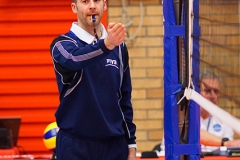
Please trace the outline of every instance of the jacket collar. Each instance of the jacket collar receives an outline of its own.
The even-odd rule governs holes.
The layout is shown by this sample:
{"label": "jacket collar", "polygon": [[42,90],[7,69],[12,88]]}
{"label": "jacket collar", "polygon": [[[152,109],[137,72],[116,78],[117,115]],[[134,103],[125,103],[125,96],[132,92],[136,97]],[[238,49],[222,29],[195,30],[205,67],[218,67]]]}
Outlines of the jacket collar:
{"label": "jacket collar", "polygon": [[[77,22],[73,22],[72,25],[71,29],[70,29],[78,38],[87,43],[90,44],[95,40],[95,37],[83,29],[77,25]],[[107,35],[108,35],[106,30],[104,26],[102,25],[104,24],[101,24],[102,28],[102,37],[101,35],[100,39],[103,39],[107,37]]]}

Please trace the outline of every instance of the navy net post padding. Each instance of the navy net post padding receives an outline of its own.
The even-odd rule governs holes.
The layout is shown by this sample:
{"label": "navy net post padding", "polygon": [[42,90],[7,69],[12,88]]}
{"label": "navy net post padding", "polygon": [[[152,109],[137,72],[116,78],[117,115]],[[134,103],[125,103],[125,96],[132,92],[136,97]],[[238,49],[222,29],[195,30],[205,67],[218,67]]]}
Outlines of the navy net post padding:
{"label": "navy net post padding", "polygon": [[[185,36],[185,25],[176,25],[174,6],[173,0],[164,0],[163,3],[164,27],[164,128],[165,150],[165,159],[170,160],[180,160],[180,155],[188,155],[188,160],[199,160],[201,152],[200,137],[200,110],[198,105],[194,102],[190,101],[189,105],[188,144],[180,144],[180,135],[178,125],[178,115],[177,94],[182,90],[182,84],[179,84],[178,78],[180,73],[178,73],[177,38],[179,36]],[[194,18],[193,25],[193,36],[199,36],[200,32],[199,21],[197,18]],[[193,39],[193,53],[194,57],[199,57],[199,44],[198,39]],[[199,77],[199,62],[194,60],[193,61],[193,71],[194,77]],[[198,17],[199,11],[199,0],[194,0],[193,9],[194,14]],[[195,88],[199,93],[199,89],[196,85],[200,83],[195,78],[193,82]]]}

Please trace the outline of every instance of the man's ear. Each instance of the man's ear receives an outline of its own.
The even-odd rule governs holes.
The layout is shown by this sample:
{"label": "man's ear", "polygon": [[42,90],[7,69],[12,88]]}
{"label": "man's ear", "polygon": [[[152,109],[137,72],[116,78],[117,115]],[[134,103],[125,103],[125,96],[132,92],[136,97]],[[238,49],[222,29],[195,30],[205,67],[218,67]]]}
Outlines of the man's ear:
{"label": "man's ear", "polygon": [[104,10],[108,9],[107,8],[107,4],[106,0],[104,0]]}
{"label": "man's ear", "polygon": [[73,13],[77,13],[77,7],[75,3],[71,3],[71,6]]}

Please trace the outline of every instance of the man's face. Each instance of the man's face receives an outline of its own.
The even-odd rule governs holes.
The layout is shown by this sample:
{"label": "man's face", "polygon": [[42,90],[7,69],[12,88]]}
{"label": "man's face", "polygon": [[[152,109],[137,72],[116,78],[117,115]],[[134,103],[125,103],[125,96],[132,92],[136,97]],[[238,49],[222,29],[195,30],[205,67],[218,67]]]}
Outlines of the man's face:
{"label": "man's face", "polygon": [[204,78],[201,82],[200,86],[201,94],[204,97],[210,101],[215,104],[217,104],[219,96],[220,96],[220,84],[218,79],[208,78]]}
{"label": "man's face", "polygon": [[[106,0],[77,0],[77,3],[72,3],[72,8],[73,12],[77,14],[78,20],[78,25],[82,27],[83,28],[91,27],[95,25],[97,25],[101,22],[102,14],[103,16],[103,11],[106,10],[107,6],[106,4]],[[96,19],[96,22],[92,22],[92,16],[94,15]]]}

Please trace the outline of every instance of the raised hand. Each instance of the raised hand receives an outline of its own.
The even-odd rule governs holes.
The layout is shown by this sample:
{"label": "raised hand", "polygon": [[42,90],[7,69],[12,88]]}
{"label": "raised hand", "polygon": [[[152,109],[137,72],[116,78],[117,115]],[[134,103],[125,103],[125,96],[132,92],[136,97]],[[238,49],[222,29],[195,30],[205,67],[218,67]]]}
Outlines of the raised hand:
{"label": "raised hand", "polygon": [[109,35],[105,38],[104,42],[107,48],[111,50],[116,46],[120,45],[123,42],[126,37],[126,29],[124,25],[120,23],[109,23],[107,30],[108,34]]}

